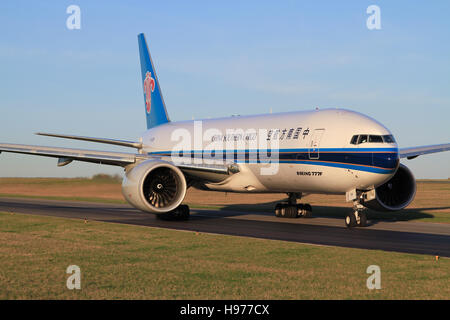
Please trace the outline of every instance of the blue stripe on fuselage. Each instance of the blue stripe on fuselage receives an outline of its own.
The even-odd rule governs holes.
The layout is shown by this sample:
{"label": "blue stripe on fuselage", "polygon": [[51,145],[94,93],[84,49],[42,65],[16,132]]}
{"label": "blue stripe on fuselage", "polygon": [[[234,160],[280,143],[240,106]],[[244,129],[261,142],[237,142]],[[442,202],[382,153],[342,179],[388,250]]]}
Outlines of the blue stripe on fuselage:
{"label": "blue stripe on fuselage", "polygon": [[[321,148],[318,153],[311,153],[317,158],[317,154],[320,159],[311,159],[310,156],[310,149],[280,149],[278,157],[280,163],[296,163],[334,167],[386,174],[394,172],[398,165],[399,160],[397,148]],[[186,157],[222,160],[227,159],[231,159],[238,163],[267,163],[271,161],[270,155],[268,150],[246,149],[248,150],[196,150],[186,151]],[[152,152],[148,155],[171,156],[172,152],[166,151]],[[173,152],[174,156],[183,156],[183,150]]]}

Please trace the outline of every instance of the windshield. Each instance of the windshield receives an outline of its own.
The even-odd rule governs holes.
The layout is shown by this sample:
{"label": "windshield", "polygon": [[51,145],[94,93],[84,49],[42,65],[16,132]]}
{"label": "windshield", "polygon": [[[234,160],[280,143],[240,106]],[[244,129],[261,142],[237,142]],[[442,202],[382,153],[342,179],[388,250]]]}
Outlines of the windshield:
{"label": "windshield", "polygon": [[360,134],[358,135],[354,135],[351,139],[350,144],[359,145],[357,144],[368,143],[395,143],[395,138],[391,135],[376,135]]}

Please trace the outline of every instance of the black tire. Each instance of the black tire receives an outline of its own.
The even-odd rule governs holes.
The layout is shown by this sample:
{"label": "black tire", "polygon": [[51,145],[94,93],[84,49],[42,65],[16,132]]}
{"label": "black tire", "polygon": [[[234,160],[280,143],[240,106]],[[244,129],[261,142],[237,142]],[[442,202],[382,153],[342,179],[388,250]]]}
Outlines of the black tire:
{"label": "black tire", "polygon": [[280,215],[281,217],[286,218],[286,212],[287,206],[283,204],[282,204],[280,208]]}
{"label": "black tire", "polygon": [[290,205],[286,208],[287,212],[287,217],[290,218],[297,218],[297,207],[293,205]]}
{"label": "black tire", "polygon": [[366,227],[367,225],[367,217],[365,213],[360,212],[359,215],[360,220],[358,224],[359,227]]}
{"label": "black tire", "polygon": [[307,210],[306,210],[303,215],[304,218],[311,218],[312,216],[312,212]]}
{"label": "black tire", "polygon": [[277,217],[281,217],[281,204],[279,203],[277,203],[275,207],[275,216]]}
{"label": "black tire", "polygon": [[355,227],[356,225],[356,218],[354,213],[353,212],[351,213],[346,215],[345,219],[345,223],[348,228]]}
{"label": "black tire", "polygon": [[307,218],[311,218],[312,216],[312,208],[310,204],[305,204],[304,207],[304,212],[303,217]]}
{"label": "black tire", "polygon": [[304,209],[304,205],[302,204],[298,204],[296,205],[297,213],[298,217],[303,217],[304,215],[305,210]]}
{"label": "black tire", "polygon": [[307,204],[299,204],[297,205],[298,215],[305,218],[309,218],[312,217],[312,209],[311,205]]}

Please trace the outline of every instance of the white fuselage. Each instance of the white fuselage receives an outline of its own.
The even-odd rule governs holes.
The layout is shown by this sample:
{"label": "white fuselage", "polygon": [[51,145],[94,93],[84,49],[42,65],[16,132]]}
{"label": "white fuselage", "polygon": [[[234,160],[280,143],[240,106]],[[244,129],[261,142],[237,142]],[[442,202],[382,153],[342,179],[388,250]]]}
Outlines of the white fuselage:
{"label": "white fuselage", "polygon": [[144,153],[165,156],[179,156],[181,150],[186,159],[194,162],[203,161],[211,161],[235,163],[239,166],[239,172],[220,182],[205,181],[205,187],[214,190],[240,192],[294,192],[336,194],[342,194],[354,189],[366,190],[379,186],[391,178],[396,172],[399,163],[397,143],[393,142],[368,142],[352,145],[351,140],[354,135],[371,135],[382,136],[391,135],[388,129],[374,119],[359,113],[342,109],[325,109],[319,110],[249,116],[242,116],[194,121],[171,122],[153,128],[145,132],[142,138]]}

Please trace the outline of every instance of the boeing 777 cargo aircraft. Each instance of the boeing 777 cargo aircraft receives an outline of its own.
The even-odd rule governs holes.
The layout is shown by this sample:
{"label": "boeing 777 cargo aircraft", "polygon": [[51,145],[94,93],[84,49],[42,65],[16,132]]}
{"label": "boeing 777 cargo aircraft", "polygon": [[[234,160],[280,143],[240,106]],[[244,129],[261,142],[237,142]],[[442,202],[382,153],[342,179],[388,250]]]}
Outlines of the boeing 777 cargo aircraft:
{"label": "boeing 777 cargo aircraft", "polygon": [[125,173],[122,186],[123,196],[133,206],[143,211],[174,219],[188,219],[190,207],[182,204],[188,187],[192,187],[216,191],[250,193],[286,193],[289,200],[277,204],[274,210],[277,217],[293,218],[310,216],[313,208],[308,204],[296,204],[303,195],[312,193],[323,194],[341,194],[346,196],[346,201],[353,201],[354,207],[344,219],[347,227],[366,226],[365,208],[384,211],[395,211],[403,209],[411,203],[416,193],[416,182],[410,170],[399,162],[401,158],[412,159],[421,155],[450,150],[450,144],[433,145],[409,148],[399,148],[391,132],[376,120],[357,112],[341,109],[331,109],[223,118],[194,121],[170,122],[144,35],[139,33],[138,38],[147,126],[147,130],[138,141],[131,141],[47,133],[37,133],[40,135],[102,143],[134,148],[137,152],[125,153],[11,144],[0,144],[0,151],[52,157],[58,158],[58,166],[65,166],[74,160],[125,167]]}

